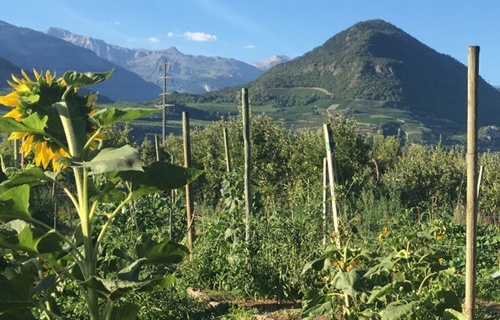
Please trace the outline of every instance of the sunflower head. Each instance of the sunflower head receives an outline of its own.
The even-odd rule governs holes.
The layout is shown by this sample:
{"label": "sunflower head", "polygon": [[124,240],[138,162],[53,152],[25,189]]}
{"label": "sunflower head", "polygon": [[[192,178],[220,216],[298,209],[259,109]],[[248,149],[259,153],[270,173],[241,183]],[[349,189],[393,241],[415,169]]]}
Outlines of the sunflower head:
{"label": "sunflower head", "polygon": [[97,129],[96,125],[88,117],[98,109],[94,102],[97,94],[91,94],[83,96],[79,95],[77,86],[69,86],[63,77],[57,78],[48,71],[42,75],[33,69],[33,79],[23,69],[21,77],[12,76],[12,81],[7,81],[13,90],[5,96],[0,96],[0,104],[13,108],[3,117],[11,118],[19,122],[23,122],[33,114],[37,114],[41,118],[46,119],[46,124],[42,133],[24,132],[12,132],[8,140],[22,139],[21,152],[26,156],[33,152],[35,164],[46,169],[50,164],[54,170],[59,170],[64,166],[63,162],[55,161],[61,157],[71,157],[68,150],[68,144],[63,126],[55,104],[62,102],[67,106],[76,136],[82,146],[86,145],[88,137],[93,135]]}

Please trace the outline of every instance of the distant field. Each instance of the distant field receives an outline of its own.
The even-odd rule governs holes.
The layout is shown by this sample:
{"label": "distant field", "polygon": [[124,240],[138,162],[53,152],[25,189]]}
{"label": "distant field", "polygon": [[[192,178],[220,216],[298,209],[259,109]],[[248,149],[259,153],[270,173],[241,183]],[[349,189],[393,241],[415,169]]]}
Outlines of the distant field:
{"label": "distant field", "polygon": [[[380,130],[390,134],[402,133],[411,142],[425,142],[435,143],[443,136],[443,143],[452,144],[462,144],[465,140],[465,133],[459,131],[455,123],[442,119],[435,119],[427,117],[420,117],[406,110],[388,106],[384,101],[330,99],[330,95],[320,90],[312,88],[295,88],[293,89],[273,89],[273,94],[282,94],[286,91],[290,95],[309,95],[313,92],[321,96],[319,100],[304,106],[292,106],[281,108],[276,108],[270,105],[260,106],[251,106],[251,113],[256,114],[265,114],[289,128],[300,131],[307,129],[317,129],[327,122],[329,115],[336,117],[354,117],[357,121],[360,132],[367,134],[372,134]],[[166,127],[167,134],[173,133],[179,135],[182,131],[181,112],[185,110],[190,113],[190,128],[202,128],[213,122],[232,116],[239,116],[239,106],[235,103],[192,103],[184,107],[167,108]],[[131,134],[140,140],[149,135],[161,135],[162,115],[161,110],[151,118],[134,120],[131,124],[136,127]],[[151,108],[155,106],[153,102],[143,104],[123,102],[116,102],[102,107],[133,108]],[[4,115],[9,109],[0,107],[0,116]]]}

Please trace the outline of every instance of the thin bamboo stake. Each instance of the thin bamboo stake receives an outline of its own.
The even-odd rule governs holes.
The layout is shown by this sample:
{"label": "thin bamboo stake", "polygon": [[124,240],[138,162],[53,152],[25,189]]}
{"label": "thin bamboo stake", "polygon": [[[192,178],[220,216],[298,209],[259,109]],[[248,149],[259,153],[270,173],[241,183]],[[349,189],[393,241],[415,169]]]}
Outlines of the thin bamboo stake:
{"label": "thin bamboo stake", "polygon": [[14,163],[14,167],[16,168],[20,168],[19,150],[19,142],[17,139],[13,141],[14,147],[13,157]]}
{"label": "thin bamboo stake", "polygon": [[479,46],[470,46],[468,52],[468,119],[467,124],[468,128],[467,133],[467,215],[466,219],[467,223],[466,240],[466,281],[465,308],[464,312],[468,320],[475,320],[475,314],[476,279],[477,235],[477,166],[478,162],[477,143],[477,126],[478,104],[478,83],[479,61]]}
{"label": "thin bamboo stake", "polygon": [[159,140],[157,135],[154,136],[155,149],[156,157],[156,161],[160,161],[160,151]]}
{"label": "thin bamboo stake", "polygon": [[250,216],[252,211],[251,196],[251,171],[252,167],[251,160],[250,133],[250,117],[248,97],[248,88],[242,88],[242,103],[244,146],[244,158],[245,164],[244,168],[245,172],[244,178],[245,200],[245,239],[248,246],[250,239]]}
{"label": "thin bamboo stake", "polygon": [[[190,249],[191,249],[194,241],[195,233],[193,217],[193,201],[191,195],[190,185],[188,183],[185,187],[186,195],[186,207],[187,221],[188,243]],[[186,112],[182,112],[183,128],[183,134],[184,156],[184,163],[185,167],[190,167],[191,163],[190,133],[189,126],[189,114]]]}
{"label": "thin bamboo stake", "polygon": [[228,139],[228,132],[226,127],[224,127],[223,134],[224,144],[225,150],[226,166],[226,170],[229,174],[231,171],[231,163],[229,146]]}
{"label": "thin bamboo stake", "polygon": [[477,183],[477,201],[479,201],[480,193],[480,188],[482,183],[484,171],[484,166],[481,165],[479,168],[479,173]]}
{"label": "thin bamboo stake", "polygon": [[335,186],[336,181],[335,176],[335,169],[334,148],[333,135],[330,124],[323,124],[326,148],[326,155],[328,166],[328,177],[330,189],[331,203],[333,215],[334,232],[334,236],[336,240],[336,244],[339,249],[341,245],[339,235],[338,216],[336,200],[335,193]]}

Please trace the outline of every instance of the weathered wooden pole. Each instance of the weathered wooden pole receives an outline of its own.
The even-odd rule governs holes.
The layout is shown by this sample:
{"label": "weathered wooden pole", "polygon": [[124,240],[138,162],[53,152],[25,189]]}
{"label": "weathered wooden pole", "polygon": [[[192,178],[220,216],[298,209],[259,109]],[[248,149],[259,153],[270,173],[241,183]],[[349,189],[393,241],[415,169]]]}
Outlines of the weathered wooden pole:
{"label": "weathered wooden pole", "polygon": [[248,88],[242,88],[241,98],[242,98],[243,131],[244,145],[244,172],[244,186],[245,208],[245,239],[248,246],[250,239],[250,216],[252,212],[251,194],[251,172],[252,166],[251,161],[250,126],[250,116],[248,96]]}
{"label": "weathered wooden pole", "polygon": [[335,177],[335,167],[334,148],[333,135],[330,124],[324,124],[324,133],[326,149],[326,155],[328,167],[328,177],[330,189],[330,193],[331,203],[333,213],[334,235],[336,242],[338,248],[342,244],[340,243],[338,222],[338,215],[336,202],[335,191],[335,186],[334,186],[336,182]]}
{"label": "weathered wooden pole", "polygon": [[[185,187],[186,197],[186,208],[187,222],[188,242],[189,248],[192,248],[193,243],[195,235],[194,223],[193,214],[193,201],[191,195],[190,185],[188,183]],[[189,116],[187,112],[182,112],[183,130],[184,161],[184,167],[191,167],[191,158],[190,137],[189,120]]]}
{"label": "weathered wooden pole", "polygon": [[228,132],[226,127],[224,127],[223,132],[224,145],[225,149],[226,166],[226,170],[228,173],[231,172],[231,163],[229,146],[228,137]]}
{"label": "weathered wooden pole", "polygon": [[478,97],[479,50],[479,46],[470,46],[468,52],[468,109],[467,132],[467,215],[466,220],[467,224],[466,239],[466,281],[465,308],[464,312],[468,320],[475,320],[476,273],[476,268],[477,246],[476,242],[477,234],[477,213],[478,209],[477,200],[477,166],[478,162],[477,135]]}

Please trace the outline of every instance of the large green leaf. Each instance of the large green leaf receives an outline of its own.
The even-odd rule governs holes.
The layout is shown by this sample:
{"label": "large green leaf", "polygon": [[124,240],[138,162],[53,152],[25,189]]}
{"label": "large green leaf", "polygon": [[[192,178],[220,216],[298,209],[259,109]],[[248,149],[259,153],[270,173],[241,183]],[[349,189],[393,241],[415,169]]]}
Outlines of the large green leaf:
{"label": "large green leaf", "polygon": [[41,169],[37,167],[31,167],[17,172],[9,178],[11,179],[0,182],[0,194],[1,194],[11,188],[26,184],[32,186],[46,183],[54,180]]}
{"label": "large green leaf", "polygon": [[113,71],[111,71],[100,73],[91,73],[93,72],[80,73],[73,71],[67,71],[63,76],[64,80],[68,86],[82,87],[99,83],[108,79],[112,75]]}
{"label": "large green leaf", "polygon": [[446,309],[443,314],[444,319],[447,320],[466,320],[467,318],[465,315],[458,311],[453,309]]}
{"label": "large green leaf", "polygon": [[337,274],[334,279],[335,283],[335,288],[338,289],[352,297],[356,297],[358,292],[360,289],[360,278],[358,274],[355,269],[345,272],[342,271]]}
{"label": "large green leaf", "polygon": [[120,148],[107,148],[102,150],[90,161],[81,163],[81,166],[86,167],[91,169],[91,173],[98,174],[116,171],[143,171],[142,165],[139,152],[134,148],[128,145],[126,145]]}
{"label": "large green leaf", "polygon": [[196,169],[182,167],[162,162],[154,162],[151,165],[144,167],[144,172],[134,171],[123,171],[116,174],[123,180],[132,183],[133,198],[138,198],[144,195],[175,189],[182,187],[199,177],[204,172]]}
{"label": "large green leaf", "polygon": [[0,274],[0,313],[21,309],[32,308],[36,306],[36,302],[32,300],[33,290],[33,280],[28,276],[22,274],[18,274],[13,277],[8,279]]}
{"label": "large green leaf", "polygon": [[107,298],[113,301],[116,301],[127,294],[133,291],[136,292],[150,291],[155,289],[158,287],[164,287],[165,282],[164,277],[155,277],[147,280],[141,281],[130,281],[116,280],[104,279],[97,277],[91,277],[81,284],[87,287],[94,288]]}
{"label": "large green leaf", "polygon": [[148,236],[143,236],[142,241],[136,245],[136,253],[139,258],[145,258],[144,264],[168,264],[179,263],[189,254],[189,250],[184,246],[171,241],[172,240],[164,240],[158,243],[153,240]]}
{"label": "large green leaf", "polygon": [[125,303],[114,309],[112,319],[117,320],[135,320],[140,309],[140,306],[136,304],[130,303]]}
{"label": "large green leaf", "polygon": [[19,219],[23,219],[30,218],[31,215],[28,209],[29,205],[29,198],[30,190],[29,186],[25,184],[20,186],[11,188],[0,194],[0,219],[5,220]]}
{"label": "large green leaf", "polygon": [[420,303],[417,301],[412,301],[408,303],[405,303],[401,301],[396,301],[389,304],[385,309],[380,312],[381,320],[398,320],[409,319],[409,317],[413,312],[414,308]]}
{"label": "large green leaf", "polygon": [[127,122],[146,116],[150,115],[159,111],[158,109],[153,109],[133,108],[127,109],[107,108],[99,111],[92,115],[92,118],[102,127],[107,127],[113,124],[123,122]]}
{"label": "large green leaf", "polygon": [[33,114],[24,119],[21,123],[12,118],[8,118],[0,117],[0,132],[26,132],[33,133],[44,134],[44,128],[47,122],[48,118],[47,116],[42,117],[37,113],[33,113]]}
{"label": "large green leaf", "polygon": [[56,255],[63,250],[60,241],[61,241],[54,231],[46,232],[42,230],[33,228],[31,225],[21,220],[14,220],[5,224],[6,228],[0,229],[0,247],[26,252],[37,255],[50,254]]}
{"label": "large green leaf", "polygon": [[318,291],[313,289],[306,292],[303,298],[303,307],[302,316],[303,320],[316,319],[323,316],[332,315],[333,305],[332,300],[329,296],[320,294]]}

